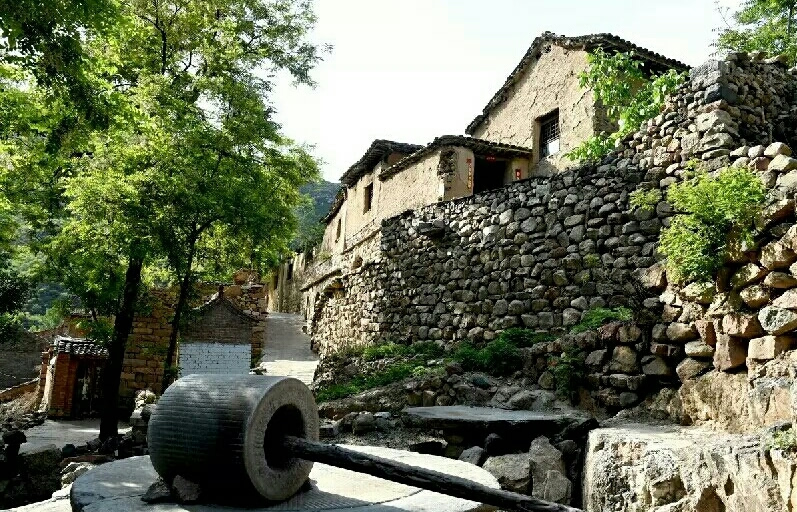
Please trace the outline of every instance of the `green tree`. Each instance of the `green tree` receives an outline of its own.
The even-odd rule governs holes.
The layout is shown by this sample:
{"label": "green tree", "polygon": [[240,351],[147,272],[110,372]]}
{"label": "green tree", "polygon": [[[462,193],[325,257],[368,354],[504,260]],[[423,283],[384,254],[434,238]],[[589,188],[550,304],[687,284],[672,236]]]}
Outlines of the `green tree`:
{"label": "green tree", "polygon": [[51,256],[49,264],[63,270],[68,286],[101,311],[110,311],[116,318],[108,346],[110,356],[104,372],[104,408],[101,421],[101,438],[116,435],[118,392],[124,354],[146,267],[167,261],[181,281],[192,281],[197,250],[211,234],[225,232],[243,237],[241,245],[265,251],[262,246],[287,244],[293,224],[291,212],[298,198],[297,188],[315,176],[316,167],[308,154],[280,136],[268,98],[274,75],[284,70],[300,82],[312,83],[308,73],[319,59],[319,49],[305,38],[315,19],[307,0],[130,0],[119,4],[117,24],[111,32],[81,31],[82,73],[95,94],[108,106],[106,124],[70,123],[63,129],[65,117],[79,121],[86,111],[73,94],[58,94],[60,87],[37,77],[36,73],[17,64],[15,72],[27,72],[23,80],[7,80],[8,89],[0,90],[0,103],[16,99],[32,107],[20,122],[28,131],[6,131],[3,139],[14,158],[11,166],[0,177],[30,218],[40,246]]}
{"label": "green tree", "polygon": [[668,95],[672,94],[684,80],[684,75],[672,69],[664,73],[653,73],[645,67],[645,62],[635,57],[632,52],[622,52],[608,53],[599,48],[588,54],[589,67],[579,77],[580,87],[593,90],[595,100],[605,105],[608,118],[618,126],[618,130],[611,134],[601,133],[585,141],[566,155],[570,160],[591,161],[599,160],[614,148],[616,142],[639,128],[641,124],[659,114]]}
{"label": "green tree", "polygon": [[792,66],[797,62],[797,38],[795,37],[797,0],[744,0],[739,8],[728,15],[730,9],[718,7],[726,25],[719,29],[715,47],[722,51],[737,51],[748,52],[760,50],[772,55],[786,54]]}

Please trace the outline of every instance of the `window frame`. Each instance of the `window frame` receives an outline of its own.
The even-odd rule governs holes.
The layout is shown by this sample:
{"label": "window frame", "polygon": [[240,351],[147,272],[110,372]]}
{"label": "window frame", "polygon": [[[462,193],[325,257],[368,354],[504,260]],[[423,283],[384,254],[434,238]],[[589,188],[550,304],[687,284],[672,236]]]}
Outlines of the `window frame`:
{"label": "window frame", "polygon": [[364,186],[364,194],[363,213],[367,213],[372,209],[373,205],[373,192],[374,188],[373,182]]}
{"label": "window frame", "polygon": [[[561,131],[559,113],[558,107],[544,116],[538,117],[539,137],[539,150],[540,160],[550,156],[558,154],[561,148]],[[555,151],[550,151],[550,145],[554,142],[558,143]]]}

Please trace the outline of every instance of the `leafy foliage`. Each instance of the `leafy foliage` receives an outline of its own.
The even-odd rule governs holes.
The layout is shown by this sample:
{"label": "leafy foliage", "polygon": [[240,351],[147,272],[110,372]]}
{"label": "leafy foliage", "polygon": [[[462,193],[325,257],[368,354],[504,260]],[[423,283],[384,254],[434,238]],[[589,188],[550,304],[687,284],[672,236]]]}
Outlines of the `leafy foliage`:
{"label": "leafy foliage", "polygon": [[749,240],[754,236],[754,217],[762,208],[765,198],[765,191],[761,182],[753,172],[739,168],[728,168],[721,171],[715,176],[700,171],[691,179],[672,185],[668,190],[667,199],[678,213],[672,220],[670,226],[662,230],[660,237],[660,250],[667,258],[667,269],[676,281],[706,281],[711,279],[724,261],[730,239]]}
{"label": "leafy foliage", "polygon": [[316,401],[321,402],[347,397],[370,389],[395,383],[410,377],[421,377],[433,371],[433,368],[428,368],[412,363],[404,362],[386,366],[383,370],[364,376],[358,376],[346,382],[333,384],[329,386],[316,391]]}
{"label": "leafy foliage", "polygon": [[572,350],[567,350],[557,357],[552,357],[549,361],[549,368],[554,378],[556,392],[561,398],[572,399],[585,375],[585,358],[583,353],[574,349]]}
{"label": "leafy foliage", "polygon": [[523,328],[510,328],[503,331],[499,334],[497,339],[501,340],[519,347],[530,347],[538,343],[553,341],[556,337],[552,334],[547,332],[538,332]]}
{"label": "leafy foliage", "polygon": [[726,25],[718,30],[718,37],[714,44],[717,49],[724,51],[740,51],[744,52],[759,51],[764,51],[772,55],[786,54],[791,65],[797,64],[797,41],[795,37],[797,0],[744,0],[738,9],[732,13],[729,21],[727,15],[730,9],[718,7]]}
{"label": "leafy foliage", "polygon": [[684,75],[673,70],[660,74],[654,74],[645,68],[645,62],[634,58],[633,52],[617,52],[610,54],[599,48],[591,52],[588,56],[589,68],[579,76],[580,87],[592,89],[596,99],[606,107],[608,117],[618,125],[618,130],[610,134],[602,133],[585,141],[566,155],[573,160],[595,161],[600,159],[611,151],[616,142],[640,127],[642,123],[659,114],[667,96],[673,93],[684,80]]}
{"label": "leafy foliage", "polygon": [[606,323],[613,321],[630,321],[632,318],[632,311],[625,307],[617,307],[612,309],[604,308],[593,308],[585,312],[580,322],[572,327],[570,332],[574,334],[597,329]]}
{"label": "leafy foliage", "polygon": [[645,211],[649,211],[654,210],[659,202],[661,201],[662,197],[661,191],[657,189],[645,190],[639,189],[631,192],[629,199],[629,203],[632,208],[638,208]]}
{"label": "leafy foliage", "polygon": [[0,189],[22,219],[31,250],[46,255],[45,269],[96,314],[117,318],[109,346],[111,356],[104,380],[109,416],[103,415],[102,436],[115,433],[115,403],[122,358],[143,274],[163,275],[147,268],[167,266],[181,286],[187,289],[197,276],[232,270],[232,263],[272,261],[287,248],[296,227],[294,209],[300,200],[299,187],[317,177],[317,164],[306,149],[281,135],[268,99],[275,74],[288,72],[297,82],[313,85],[309,73],[320,58],[321,50],[306,37],[315,20],[308,0],[132,0],[124,2],[93,0],[41,2],[21,1],[0,10],[0,30],[5,38],[0,56]]}
{"label": "leafy foliage", "polygon": [[496,339],[479,348],[468,342],[461,343],[452,354],[452,359],[460,363],[465,371],[483,371],[495,375],[508,375],[520,369],[523,363],[518,347],[514,344],[504,339]]}
{"label": "leafy foliage", "polygon": [[776,449],[788,452],[797,452],[797,433],[793,427],[783,430],[778,430],[773,433],[771,439],[768,444],[770,449]]}
{"label": "leafy foliage", "polygon": [[365,361],[371,361],[393,357],[414,357],[419,356],[427,359],[432,358],[441,357],[444,353],[444,349],[439,345],[433,342],[421,342],[405,345],[388,342],[390,343],[379,344],[366,347],[363,351],[362,356]]}

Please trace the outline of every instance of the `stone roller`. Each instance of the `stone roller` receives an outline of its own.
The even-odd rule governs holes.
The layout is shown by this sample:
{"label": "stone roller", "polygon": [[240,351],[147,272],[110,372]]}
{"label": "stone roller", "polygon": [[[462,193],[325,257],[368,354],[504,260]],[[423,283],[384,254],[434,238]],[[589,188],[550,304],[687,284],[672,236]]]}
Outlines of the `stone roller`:
{"label": "stone roller", "polygon": [[151,462],[158,474],[169,484],[178,475],[199,485],[204,492],[218,501],[240,503],[286,500],[300,490],[307,480],[314,461],[461,498],[497,506],[503,509],[534,512],[581,512],[575,508],[489,487],[466,479],[318,442],[318,414],[313,393],[301,381],[288,377],[248,375],[234,376],[196,374],[183,377],[170,386],[160,399],[149,421],[148,440]]}

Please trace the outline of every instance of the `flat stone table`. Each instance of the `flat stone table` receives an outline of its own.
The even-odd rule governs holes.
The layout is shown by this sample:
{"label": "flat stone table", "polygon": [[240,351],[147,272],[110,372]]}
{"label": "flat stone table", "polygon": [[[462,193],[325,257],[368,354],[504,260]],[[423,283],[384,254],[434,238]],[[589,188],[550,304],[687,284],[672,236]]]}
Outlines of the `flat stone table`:
{"label": "flat stone table", "polygon": [[[184,505],[165,503],[151,505],[141,501],[141,497],[158,477],[147,456],[124,459],[100,466],[79,477],[72,486],[71,499],[73,512],[244,512],[271,511],[380,512],[445,512],[494,511],[494,507],[415,488],[347,470],[316,463],[310,475],[312,489],[297,494],[287,501],[260,508],[235,508],[211,505]],[[494,488],[499,488],[497,480],[490,473],[475,465],[451,459],[379,447],[345,446],[354,450],[466,478]]]}
{"label": "flat stone table", "polygon": [[552,439],[561,436],[572,438],[584,435],[591,429],[597,426],[597,422],[589,415],[574,409],[560,409],[549,411],[508,410],[496,408],[455,405],[451,406],[407,407],[402,411],[406,425],[420,428],[443,430],[445,434],[464,438],[469,445],[478,444],[490,433],[496,433],[521,445],[520,448],[526,449],[533,438],[542,435]]}

